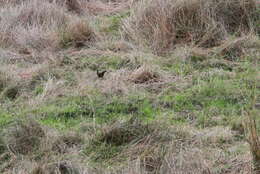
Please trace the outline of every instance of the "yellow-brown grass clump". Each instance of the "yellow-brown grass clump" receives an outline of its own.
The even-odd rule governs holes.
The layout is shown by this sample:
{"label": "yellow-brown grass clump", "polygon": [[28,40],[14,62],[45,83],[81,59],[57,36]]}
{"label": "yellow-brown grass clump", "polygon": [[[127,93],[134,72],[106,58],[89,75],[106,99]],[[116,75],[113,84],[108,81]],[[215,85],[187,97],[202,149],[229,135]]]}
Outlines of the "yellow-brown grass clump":
{"label": "yellow-brown grass clump", "polygon": [[246,115],[246,120],[244,125],[247,132],[248,142],[250,146],[251,153],[253,158],[254,172],[255,174],[259,174],[260,170],[260,141],[259,134],[257,128],[255,113],[254,109],[253,111],[249,111],[244,113],[245,117]]}
{"label": "yellow-brown grass clump", "polygon": [[9,3],[8,7],[0,8],[0,43],[3,48],[11,50],[20,54],[35,58],[40,57],[48,57],[49,53],[53,53],[64,46],[77,46],[78,44],[85,45],[94,41],[95,36],[94,32],[86,20],[76,14],[70,12],[62,5],[55,1],[52,2],[35,0],[30,0],[19,3],[13,3],[6,2],[7,5]]}
{"label": "yellow-brown grass clump", "polygon": [[230,34],[240,34],[257,28],[254,24],[259,18],[257,11],[255,0],[209,0],[167,0],[163,1],[157,0],[146,0],[140,2],[133,11],[131,15],[124,23],[123,29],[125,33],[126,38],[134,41],[140,45],[151,48],[156,54],[161,54],[173,48],[178,44],[182,44],[193,43],[201,47],[212,47],[220,44],[221,40],[225,39]]}
{"label": "yellow-brown grass clump", "polygon": [[32,120],[27,120],[25,121],[20,121],[14,124],[8,129],[7,128],[4,134],[5,140],[5,141],[7,145],[12,152],[16,154],[22,154],[24,155],[29,154],[33,152],[39,148],[41,141],[45,136],[45,133],[40,124]]}
{"label": "yellow-brown grass clump", "polygon": [[153,71],[149,68],[145,66],[142,66],[140,67],[130,74],[130,78],[129,76],[130,81],[131,81],[137,84],[151,83],[160,81],[160,77],[158,73]]}
{"label": "yellow-brown grass clump", "polygon": [[83,20],[78,20],[72,22],[64,28],[64,30],[59,33],[60,37],[60,45],[64,47],[68,46],[81,47],[86,45],[90,45],[96,40],[96,36],[95,34],[87,22]]}

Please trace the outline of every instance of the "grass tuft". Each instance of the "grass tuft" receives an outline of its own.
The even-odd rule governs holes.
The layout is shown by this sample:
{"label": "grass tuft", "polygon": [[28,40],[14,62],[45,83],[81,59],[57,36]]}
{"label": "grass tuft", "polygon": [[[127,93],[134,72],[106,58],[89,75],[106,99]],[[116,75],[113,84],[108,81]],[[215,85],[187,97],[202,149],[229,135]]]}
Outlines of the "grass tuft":
{"label": "grass tuft", "polygon": [[254,114],[251,110],[250,114],[249,112],[243,114],[246,116],[245,127],[248,138],[248,142],[250,146],[251,153],[253,157],[254,171],[256,174],[260,172],[260,141],[258,131],[257,132],[256,118],[254,118]]}
{"label": "grass tuft", "polygon": [[141,154],[144,166],[146,164],[148,169],[148,164],[156,159],[150,156],[160,147],[160,144],[163,144],[169,141],[170,133],[168,136],[167,131],[160,132],[158,127],[156,127],[153,123],[149,124],[145,124],[137,118],[133,117],[129,121],[117,122],[112,125],[103,128],[93,137],[89,143],[86,148],[85,153],[91,157],[92,161],[96,163],[100,162],[104,164],[116,163],[121,160],[125,161],[130,158],[136,158],[136,154]]}
{"label": "grass tuft", "polygon": [[212,0],[181,0],[183,1],[167,0],[162,2],[158,0],[146,0],[137,4],[129,18],[124,22],[124,30],[127,38],[134,41],[140,45],[151,48],[156,54],[162,54],[173,49],[176,45],[181,44],[194,43],[198,46],[203,47],[213,47],[220,44],[221,41],[225,38],[227,34],[241,33],[250,31],[252,28],[257,30],[257,26],[254,25],[256,16],[258,17],[256,10],[256,2],[253,0],[248,0],[244,1],[240,0],[230,1],[226,2],[225,0],[218,1]]}
{"label": "grass tuft", "polygon": [[76,47],[88,46],[96,40],[96,35],[93,31],[89,24],[86,21],[82,20],[76,20],[78,21],[74,21],[64,28],[64,30],[61,30],[59,34],[60,40],[60,45],[63,47],[73,46]]}
{"label": "grass tuft", "polygon": [[160,77],[158,73],[152,71],[151,69],[144,66],[142,66],[140,67],[133,72],[131,74],[129,78],[131,81],[137,84],[149,83],[156,82],[160,81]]}
{"label": "grass tuft", "polygon": [[81,135],[75,134],[67,134],[69,135],[64,135],[57,137],[57,139],[52,145],[52,151],[56,151],[60,153],[64,153],[68,152],[68,149],[77,147],[78,146],[82,144],[83,144],[83,137],[82,139]]}
{"label": "grass tuft", "polygon": [[16,154],[21,154],[25,155],[31,153],[32,153],[39,148],[42,138],[46,137],[45,136],[45,133],[41,126],[36,122],[32,120],[29,120],[25,121],[19,121],[15,123],[14,123],[7,129],[5,131],[4,138],[5,136],[5,141],[7,145],[12,152]]}

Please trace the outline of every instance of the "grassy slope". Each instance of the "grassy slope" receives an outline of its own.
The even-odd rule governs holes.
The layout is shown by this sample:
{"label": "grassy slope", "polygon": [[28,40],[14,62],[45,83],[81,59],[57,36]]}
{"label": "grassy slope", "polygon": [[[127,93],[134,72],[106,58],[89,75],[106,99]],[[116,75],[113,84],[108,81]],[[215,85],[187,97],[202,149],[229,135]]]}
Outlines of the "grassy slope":
{"label": "grassy slope", "polygon": [[[37,168],[42,163],[49,164],[62,161],[74,161],[87,168],[99,167],[106,170],[111,169],[116,170],[128,165],[133,165],[131,161],[139,161],[147,171],[159,171],[158,166],[167,171],[186,172],[193,172],[198,173],[209,170],[213,173],[245,173],[250,171],[250,163],[249,148],[245,141],[244,132],[242,127],[243,109],[249,107],[252,100],[252,95],[260,96],[260,59],[259,55],[260,43],[259,36],[254,36],[253,43],[245,48],[248,52],[241,57],[237,56],[231,61],[227,57],[216,54],[202,55],[197,55],[190,54],[194,48],[186,47],[176,48],[173,53],[166,56],[156,56],[149,53],[133,49],[129,43],[122,42],[118,34],[122,19],[126,18],[129,14],[125,11],[120,14],[96,17],[94,25],[102,35],[106,35],[110,41],[108,43],[100,41],[95,48],[85,48],[64,50],[64,55],[54,62],[35,65],[25,61],[14,64],[5,61],[1,62],[1,66],[10,67],[19,72],[35,66],[37,70],[27,79],[16,79],[15,74],[7,83],[12,83],[1,90],[0,126],[4,137],[11,134],[6,133],[12,125],[31,118],[40,123],[49,137],[54,137],[54,142],[50,141],[46,148],[51,147],[52,151],[48,150],[48,155],[42,155],[44,148],[25,155],[25,160],[30,161],[29,168]],[[26,165],[17,159],[22,157],[20,153],[14,153],[18,166],[12,163],[12,155],[7,155],[6,159],[2,154],[7,154],[8,150],[1,151],[1,138],[0,141],[0,174],[13,168],[17,170],[26,171]],[[158,80],[138,84],[135,80],[145,72],[158,75]],[[97,79],[95,72],[97,68],[109,70],[103,79]],[[176,164],[161,165],[165,158]],[[196,157],[205,160],[206,165],[197,162]],[[260,111],[256,109],[254,115],[259,115]],[[136,166],[131,170],[141,171]],[[175,159],[182,159],[186,162],[182,163]],[[135,117],[139,121],[132,121]],[[213,155],[209,157],[211,151]],[[238,168],[237,163],[241,164]],[[81,168],[77,170],[86,170]]]}

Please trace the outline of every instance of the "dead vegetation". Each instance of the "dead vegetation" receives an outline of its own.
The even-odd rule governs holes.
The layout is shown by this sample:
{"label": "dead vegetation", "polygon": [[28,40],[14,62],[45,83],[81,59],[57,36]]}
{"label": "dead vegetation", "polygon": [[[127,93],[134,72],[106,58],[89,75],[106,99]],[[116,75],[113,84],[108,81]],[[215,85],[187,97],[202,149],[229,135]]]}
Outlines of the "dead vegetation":
{"label": "dead vegetation", "polygon": [[105,0],[91,0],[87,1],[82,1],[82,5],[83,5],[87,12],[93,15],[109,15],[119,13],[125,10],[130,8],[133,5],[134,1],[135,0],[111,0],[113,1]]}
{"label": "dead vegetation", "polygon": [[7,149],[6,145],[5,144],[3,139],[1,137],[0,140],[0,153],[1,157],[2,155]]}
{"label": "dead vegetation", "polygon": [[68,13],[65,8],[54,2],[32,0],[30,1],[26,1],[16,6],[11,6],[8,8],[2,8],[0,14],[0,24],[1,42],[3,46],[17,53],[35,58],[41,57],[46,58],[49,52],[53,53],[64,46],[75,46],[75,47],[87,45],[91,42],[94,42],[95,35],[92,29],[86,20],[81,18],[77,15]]}
{"label": "dead vegetation", "polygon": [[256,9],[256,2],[252,0],[240,1],[241,0],[229,1],[218,1],[212,0],[208,1],[200,0],[185,1],[182,0],[178,1],[168,0],[163,2],[156,0],[146,0],[136,6],[130,18],[126,20],[123,27],[127,39],[130,39],[144,46],[149,47],[157,54],[163,53],[170,50],[179,44],[193,43],[201,47],[213,47],[219,45],[223,39],[225,39],[227,35],[236,33],[238,35],[242,33],[248,32],[257,28],[254,24],[258,17]]}
{"label": "dead vegetation", "polygon": [[116,123],[113,125],[103,129],[101,133],[100,138],[97,138],[97,140],[105,143],[117,146],[123,145],[135,142],[137,142],[142,139],[147,135],[149,135],[152,131],[152,130],[148,125],[144,125],[140,123],[141,122],[136,119],[132,119],[127,122],[121,123]]}
{"label": "dead vegetation", "polygon": [[[255,163],[255,172],[259,169],[259,155],[258,118],[247,120],[247,129],[243,129],[240,109],[248,102],[247,98],[253,82],[259,79],[260,44],[258,32],[259,11],[254,0],[87,0],[6,0],[0,0],[0,141],[0,173],[7,174],[135,174],[200,174],[248,174],[253,172],[251,161]],[[103,70],[107,73],[100,79],[97,74],[97,70]],[[249,145],[245,142],[244,132],[249,134]],[[33,119],[28,119],[28,115],[33,115]]]}
{"label": "dead vegetation", "polygon": [[33,120],[26,119],[26,121],[17,121],[7,128],[1,134],[2,137],[0,141],[0,160],[1,158],[0,167],[0,173],[18,173],[22,172],[34,174],[39,174],[62,173],[60,174],[73,173],[78,174],[85,171],[75,162],[71,159],[67,160],[59,160],[58,157],[67,153],[73,153],[73,149],[77,149],[79,144],[83,143],[81,138],[75,135],[67,135],[55,137],[51,130],[47,130],[41,125],[37,122]]}
{"label": "dead vegetation", "polygon": [[6,73],[0,72],[0,99],[8,99],[12,100],[16,98],[19,94],[21,89],[20,88],[22,85],[14,79],[10,77],[10,74],[7,75]]}
{"label": "dead vegetation", "polygon": [[251,152],[253,157],[253,161],[254,169],[255,174],[258,174],[260,171],[260,142],[258,133],[257,128],[256,121],[255,121],[256,119],[254,118],[252,113],[246,113],[245,117],[246,116],[247,117],[246,120],[245,126],[247,131],[248,137],[248,142],[250,145]]}
{"label": "dead vegetation", "polygon": [[85,46],[91,46],[96,40],[96,35],[91,28],[87,22],[82,20],[77,20],[79,21],[74,21],[70,23],[67,27],[60,31],[59,36],[60,34],[60,44],[63,48],[64,47],[72,46],[77,48]]}
{"label": "dead vegetation", "polygon": [[64,153],[68,152],[68,150],[76,147],[82,144],[83,144],[84,141],[81,135],[77,134],[69,133],[71,134],[65,135],[64,135],[57,137],[57,139],[53,142],[52,147],[52,151],[60,153]]}
{"label": "dead vegetation", "polygon": [[63,6],[65,3],[66,9],[68,9],[70,11],[74,12],[79,14],[83,12],[85,10],[82,8],[82,4],[81,1],[77,0],[67,0],[63,1],[60,1],[60,2]]}
{"label": "dead vegetation", "polygon": [[252,94],[252,100],[247,111],[244,111],[243,116],[244,114],[245,119],[244,123],[244,127],[246,131],[247,136],[247,140],[250,146],[251,153],[253,157],[253,170],[254,174],[258,174],[260,171],[260,142],[257,124],[256,125],[257,116],[256,118],[257,112],[255,111],[257,111],[255,106],[257,101],[257,97],[255,90],[254,90]]}
{"label": "dead vegetation", "polygon": [[39,149],[41,142],[45,135],[45,132],[37,122],[30,120],[29,120],[25,122],[18,122],[18,123],[11,126],[10,129],[6,130],[7,131],[4,137],[9,150],[14,153],[17,154],[21,154],[25,155],[33,152]]}
{"label": "dead vegetation", "polygon": [[8,84],[9,79],[7,75],[6,74],[6,73],[0,71],[0,93],[3,89],[4,91],[4,89]]}
{"label": "dead vegetation", "polygon": [[137,118],[133,117],[130,120],[122,122],[117,122],[112,125],[102,128],[100,133],[98,133],[91,139],[89,144],[87,145],[86,152],[93,160],[98,162],[111,164],[120,162],[124,163],[128,161],[125,160],[126,157],[133,161],[140,160],[140,166],[144,172],[154,173],[158,172],[161,166],[164,159],[164,155],[169,147],[167,146],[171,139],[174,135],[170,134],[168,127],[165,130],[155,124],[145,124]]}
{"label": "dead vegetation", "polygon": [[160,77],[158,73],[154,72],[146,66],[141,66],[143,67],[140,67],[130,74],[129,79],[133,82],[137,84],[150,83],[156,82],[160,81]]}
{"label": "dead vegetation", "polygon": [[[149,123],[145,123],[134,116],[130,120],[126,121],[116,122],[112,125],[105,125],[101,127],[97,127],[95,131],[83,132],[88,136],[81,134],[65,134],[61,136],[54,134],[52,129],[47,129],[32,120],[25,122],[18,122],[4,131],[3,135],[4,139],[0,140],[0,171],[3,173],[10,173],[25,172],[35,174],[47,174],[55,172],[63,174],[67,174],[67,172],[74,174],[83,174],[87,172],[91,172],[97,174],[101,172],[109,174],[114,173],[126,173],[137,172],[147,174],[166,173],[203,173],[239,173],[243,174],[250,171],[251,166],[249,162],[250,158],[244,151],[237,154],[242,148],[233,137],[233,132],[228,129],[221,127],[202,131],[191,127],[181,126],[172,126],[164,121],[156,121]],[[85,162],[86,158],[93,162],[100,164],[116,166],[109,170],[105,168],[96,169],[91,167],[92,165],[86,166]],[[79,151],[84,152],[85,155],[78,153]],[[229,153],[227,158],[225,151]],[[230,163],[228,167],[224,164]],[[18,157],[22,154],[22,158]]]}

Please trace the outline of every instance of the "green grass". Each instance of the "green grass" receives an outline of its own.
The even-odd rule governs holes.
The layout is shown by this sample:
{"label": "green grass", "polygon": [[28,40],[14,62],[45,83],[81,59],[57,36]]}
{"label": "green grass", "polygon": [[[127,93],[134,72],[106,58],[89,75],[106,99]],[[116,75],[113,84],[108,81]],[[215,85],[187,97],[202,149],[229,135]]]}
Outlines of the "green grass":
{"label": "green grass", "polygon": [[172,91],[171,90],[165,91],[164,95],[162,95],[159,101],[160,104],[167,109],[172,110],[176,113],[181,113],[186,112],[194,118],[177,117],[178,121],[187,119],[188,122],[191,119],[196,122],[197,125],[203,127],[221,125],[228,125],[232,119],[241,116],[241,111],[247,104],[251,99],[251,95],[252,87],[247,81],[243,80],[235,79],[231,80],[227,80],[219,78],[213,78],[208,81],[201,80],[191,87],[180,92]]}
{"label": "green grass", "polygon": [[[207,48],[197,48],[196,43],[178,43],[182,38],[176,37],[176,43],[169,43],[169,52],[164,55],[155,55],[153,50],[149,49],[154,43],[145,42],[150,46],[139,47],[137,42],[132,41],[129,34],[124,35],[123,27],[132,31],[134,23],[123,26],[123,22],[130,14],[131,9],[126,9],[121,11],[108,14],[97,14],[89,18],[81,14],[67,13],[67,17],[71,18],[75,15],[81,18],[86,18],[95,32],[92,39],[78,42],[78,37],[87,34],[80,24],[74,28],[80,31],[71,31],[64,28],[52,38],[57,40],[59,49],[42,50],[41,54],[37,55],[38,51],[30,47],[29,54],[19,54],[20,50],[15,50],[19,45],[7,49],[3,47],[3,56],[14,56],[14,60],[0,60],[3,69],[0,73],[0,173],[15,171],[25,173],[31,173],[38,166],[44,169],[53,168],[59,170],[63,161],[67,163],[67,172],[71,171],[69,164],[80,168],[77,173],[85,167],[95,173],[131,173],[117,171],[120,168],[129,167],[140,161],[140,166],[133,166],[144,169],[145,162],[151,162],[154,168],[174,164],[177,172],[189,173],[194,167],[194,172],[205,169],[212,173],[227,173],[237,168],[244,172],[243,167],[247,168],[249,164],[245,158],[250,150],[245,137],[243,110],[250,110],[258,125],[260,125],[259,108],[253,109],[252,104],[252,97],[256,96],[258,105],[260,101],[259,60],[259,35],[248,37],[248,42],[242,43],[236,48],[228,48],[222,53],[221,48],[227,46],[221,43],[219,47]],[[34,132],[39,142],[39,148],[31,153],[23,155],[16,153],[8,139],[13,139],[14,144],[19,146],[18,142],[24,135],[26,139],[34,138]],[[135,83],[131,79],[132,72],[137,72],[138,67],[144,67],[159,76],[158,82]],[[39,138],[35,129],[30,129],[30,125],[22,126],[29,120],[35,121],[44,135]],[[158,28],[165,26],[164,32],[171,27],[166,24],[170,20],[165,18],[158,26],[153,25],[154,35],[160,35]],[[146,19],[136,14],[145,27],[147,20],[153,20],[153,12],[146,8]],[[241,36],[234,35],[226,37],[223,43],[235,41]],[[96,70],[108,70],[103,78],[97,78]],[[41,40],[35,39],[27,42],[40,47]],[[184,34],[183,42],[193,39]],[[112,94],[108,92],[123,88],[128,88]],[[24,39],[32,39],[36,36],[30,34]],[[29,136],[23,134],[21,130],[26,130]],[[234,161],[238,161],[241,166],[236,166]],[[13,125],[19,128],[13,132]],[[115,84],[111,85],[110,79],[114,80]],[[132,173],[142,173],[133,169]],[[22,58],[16,61],[16,55]],[[160,173],[154,170],[149,173]],[[49,173],[56,173],[50,169]],[[11,133],[22,134],[17,136]],[[183,159],[180,164],[178,159]],[[25,73],[27,77],[21,77]],[[206,162],[201,165],[200,161]],[[108,169],[117,170],[112,172]]]}
{"label": "green grass", "polygon": [[36,96],[42,94],[44,92],[44,88],[41,86],[39,85],[35,87],[34,92],[34,93]]}
{"label": "green grass", "polygon": [[[146,154],[149,153],[149,150],[152,150],[152,145],[160,142],[161,143],[168,142],[170,134],[167,130],[166,124],[164,128],[160,125],[155,125],[155,122],[146,123],[143,121],[137,118],[133,121],[133,117],[127,121],[118,121],[110,125],[110,128],[106,124],[105,128],[99,129],[89,142],[85,148],[84,153],[88,156],[90,156],[91,160],[94,164],[100,164],[109,165],[117,163],[121,163],[130,158],[125,152],[132,148],[133,151],[137,151],[140,153]],[[160,127],[166,134],[157,135],[156,133]],[[145,145],[149,145],[150,149],[142,149]],[[148,138],[151,141],[143,141]],[[140,145],[140,148],[136,147]]]}
{"label": "green grass", "polygon": [[126,67],[126,65],[128,62],[128,60],[123,58],[119,56],[107,56],[103,55],[105,56],[95,57],[84,57],[80,59],[81,68],[87,67],[88,68],[92,70],[102,69],[113,70],[117,70]]}
{"label": "green grass", "polygon": [[5,111],[0,108],[0,130],[13,121],[14,118],[13,117],[11,114]]}
{"label": "green grass", "polygon": [[133,114],[145,120],[149,120],[154,118],[159,112],[159,108],[153,107],[152,102],[147,98],[143,98],[136,96],[130,96],[125,98],[117,97],[106,97],[99,95],[94,96],[76,97],[67,97],[52,101],[37,108],[32,110],[28,110],[23,113],[23,115],[30,113],[36,115],[45,124],[60,128],[62,129],[65,128],[77,126],[83,120],[90,123],[94,118],[97,123],[104,123],[112,121],[121,117],[131,117]]}
{"label": "green grass", "polygon": [[170,90],[167,95],[163,96],[162,101],[164,103],[167,105],[172,106],[174,110],[178,111],[187,110],[195,110],[207,107],[214,106],[218,108],[227,108],[231,106],[240,106],[244,103],[243,100],[248,98],[248,94],[243,92],[247,92],[251,89],[247,89],[246,86],[238,81],[232,80],[213,79],[209,82],[205,81],[202,81],[188,89],[176,94],[176,93],[171,94]]}
{"label": "green grass", "polygon": [[71,130],[72,128],[74,129],[78,129],[80,124],[84,122],[90,122],[90,120],[88,119],[81,118],[69,119],[61,118],[51,117],[47,117],[38,121],[44,125],[49,126],[55,128],[59,130]]}
{"label": "green grass", "polygon": [[[200,127],[204,127],[220,125],[227,125],[235,119],[241,116],[241,110],[247,103],[250,99],[250,93],[252,90],[252,84],[255,80],[257,70],[253,68],[251,64],[244,63],[245,69],[240,72],[236,72],[234,76],[229,76],[224,69],[215,73],[211,73],[211,71],[206,70],[200,73],[199,72],[193,73],[193,78],[192,83],[180,91],[175,89],[175,83],[170,84],[170,88],[161,92],[160,97],[148,90],[144,93],[130,94],[126,96],[106,96],[97,91],[87,96],[82,96],[62,97],[54,99],[42,104],[35,109],[31,110],[27,108],[15,115],[23,114],[22,115],[32,114],[41,120],[42,123],[61,129],[67,129],[72,127],[76,127],[82,122],[96,122],[101,124],[122,118],[136,116],[144,120],[153,120],[160,116],[168,112],[174,113],[173,121],[177,123],[191,122]],[[85,58],[81,60],[87,63],[94,62],[98,64],[102,62],[106,66],[111,68],[120,69],[121,59],[118,57],[104,57],[95,58]],[[185,77],[190,75],[191,71],[189,67],[194,71],[193,63],[185,65],[185,61],[175,65],[175,72],[180,71],[180,75]],[[42,86],[37,86],[34,90],[35,95],[40,95],[43,91]],[[187,67],[187,73],[181,66]],[[164,69],[171,73],[173,69]],[[202,73],[207,73],[207,76],[201,76]],[[69,65],[74,65],[74,62]],[[68,77],[64,76],[65,80]],[[162,60],[162,66],[164,65]],[[216,70],[215,68],[210,70]]]}
{"label": "green grass", "polygon": [[108,144],[104,142],[91,142],[91,144],[87,146],[84,152],[87,156],[91,156],[91,160],[94,164],[97,163],[101,163],[103,164],[108,163],[105,165],[107,165],[111,164],[111,160],[110,162],[108,161],[116,157],[124,148],[124,146],[118,146],[110,144]]}
{"label": "green grass", "polygon": [[122,20],[130,15],[130,13],[128,12],[123,12],[125,13],[113,15],[106,17],[105,21],[107,21],[107,23],[108,23],[106,27],[102,28],[102,31],[109,34],[116,36],[119,36],[120,32],[119,30],[120,30]]}

